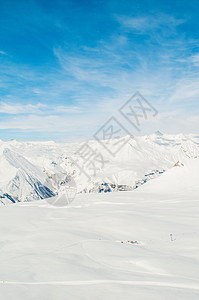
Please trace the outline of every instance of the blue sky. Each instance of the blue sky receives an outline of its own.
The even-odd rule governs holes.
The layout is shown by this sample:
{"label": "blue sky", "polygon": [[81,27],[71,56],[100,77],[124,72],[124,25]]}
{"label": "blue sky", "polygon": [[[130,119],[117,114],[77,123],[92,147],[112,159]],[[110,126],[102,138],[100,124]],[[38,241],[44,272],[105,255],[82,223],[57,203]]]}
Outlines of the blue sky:
{"label": "blue sky", "polygon": [[118,115],[117,111],[130,96],[138,90],[159,112],[157,119],[146,122],[143,126],[141,134],[148,134],[158,130],[165,133],[198,132],[199,124],[199,26],[198,18],[199,10],[199,0],[182,1],[111,0],[85,1],[69,0],[71,1],[34,0],[8,1],[0,0],[0,139],[39,140],[69,140],[73,137],[90,137],[113,115]]}

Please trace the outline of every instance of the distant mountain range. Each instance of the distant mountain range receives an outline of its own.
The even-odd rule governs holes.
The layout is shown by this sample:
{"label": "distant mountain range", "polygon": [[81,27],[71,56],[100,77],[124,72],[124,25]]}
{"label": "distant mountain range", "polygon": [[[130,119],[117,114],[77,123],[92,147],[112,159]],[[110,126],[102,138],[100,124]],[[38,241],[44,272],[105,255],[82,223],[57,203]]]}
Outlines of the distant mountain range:
{"label": "distant mountain range", "polygon": [[[3,204],[37,200],[51,197],[59,193],[60,186],[62,190],[67,178],[74,178],[77,186],[77,192],[105,192],[131,190],[137,188],[155,177],[159,176],[179,162],[179,164],[187,159],[199,157],[199,136],[192,134],[188,134],[168,135],[157,132],[153,135],[136,137],[133,140],[128,137],[108,141],[101,141],[91,140],[86,143],[66,143],[44,142],[19,142],[14,140],[5,142],[0,141],[0,203]],[[123,145],[118,152],[115,150],[119,144]]]}

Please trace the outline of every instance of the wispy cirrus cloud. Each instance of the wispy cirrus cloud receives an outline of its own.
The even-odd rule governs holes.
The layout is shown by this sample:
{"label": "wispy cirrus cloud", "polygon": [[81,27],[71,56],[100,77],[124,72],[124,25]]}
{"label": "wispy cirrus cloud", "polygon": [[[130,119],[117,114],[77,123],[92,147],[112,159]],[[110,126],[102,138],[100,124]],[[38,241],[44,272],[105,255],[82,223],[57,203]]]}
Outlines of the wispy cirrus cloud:
{"label": "wispy cirrus cloud", "polygon": [[5,102],[0,102],[0,113],[7,114],[15,114],[13,115],[24,114],[37,113],[42,109],[46,106],[40,103],[34,105],[30,104],[23,105],[19,103],[15,103],[9,104]]}
{"label": "wispy cirrus cloud", "polygon": [[[18,87],[22,92],[23,100],[29,98],[31,103],[20,103],[19,97],[16,97],[17,90],[13,90],[16,98],[12,103],[13,96],[6,95],[5,100],[0,103],[0,113],[11,115],[15,115],[15,119],[1,120],[0,129],[16,128],[23,130],[30,130],[47,132],[54,131],[74,134],[81,128],[88,131],[93,127],[93,132],[109,118],[137,89],[161,111],[170,114],[171,109],[175,112],[179,111],[179,102],[181,114],[176,114],[174,123],[164,117],[157,123],[153,123],[156,127],[165,128],[166,123],[170,129],[172,123],[174,131],[177,127],[185,128],[180,119],[191,103],[195,103],[198,93],[198,78],[191,68],[196,66],[192,56],[184,56],[181,62],[177,47],[171,51],[166,48],[161,51],[150,47],[147,54],[156,50],[156,57],[149,58],[144,52],[131,48],[131,44],[128,39],[122,38],[122,50],[118,50],[121,45],[121,39],[113,37],[108,43],[104,41],[95,47],[69,53],[65,48],[59,47],[54,49],[54,54],[59,64],[59,68],[48,74],[30,69],[30,74],[28,67],[12,66],[7,74],[8,79],[13,73],[15,77],[20,69],[20,83]],[[189,62],[189,72],[178,72]],[[151,124],[147,129],[156,130]],[[69,97],[70,106],[66,104]],[[190,119],[195,114],[191,113]],[[179,41],[179,47],[183,44]],[[177,56],[179,61],[174,60]],[[75,99],[73,104],[70,100]],[[21,117],[22,113],[26,116]]]}
{"label": "wispy cirrus cloud", "polygon": [[193,57],[192,55],[190,59],[193,64],[198,67],[199,67],[199,53],[196,53],[198,54],[194,54]]}
{"label": "wispy cirrus cloud", "polygon": [[0,54],[3,55],[8,55],[5,51],[1,51],[0,49]]}
{"label": "wispy cirrus cloud", "polygon": [[[127,99],[138,90],[158,109],[161,116],[153,125],[147,127],[146,132],[149,128],[153,131],[163,128],[166,123],[170,131],[178,128],[184,130],[185,126],[181,119],[190,119],[193,126],[198,110],[197,106],[199,94],[198,69],[199,65],[197,28],[189,31],[190,27],[197,26],[198,15],[196,13],[194,26],[187,7],[186,12],[181,10],[176,1],[164,5],[159,1],[153,0],[140,7],[135,1],[126,1],[123,6],[118,0],[104,1],[104,5],[98,4],[78,5],[78,11],[75,1],[70,2],[58,1],[55,6],[48,7],[44,4],[30,0],[27,5],[17,4],[11,13],[8,6],[8,16],[15,20],[14,25],[6,29],[6,33],[3,37],[6,51],[0,50],[1,67],[0,72],[0,128],[48,132],[69,132],[74,135],[84,129],[86,135],[92,128],[93,132],[118,110]],[[0,15],[3,19],[2,10],[0,8]],[[15,36],[15,41],[9,38]]]}
{"label": "wispy cirrus cloud", "polygon": [[133,17],[125,16],[116,16],[116,20],[124,27],[127,29],[131,30],[135,30],[136,32],[140,34],[144,34],[148,33],[153,34],[154,30],[161,29],[165,31],[168,30],[173,31],[177,26],[186,22],[186,19],[182,19],[176,18],[174,16],[166,14],[161,13],[161,14],[154,15],[138,16]]}
{"label": "wispy cirrus cloud", "polygon": [[79,107],[75,106],[66,106],[58,105],[52,106],[54,105],[48,105],[40,103],[34,104],[25,104],[23,105],[19,103],[12,103],[0,102],[0,113],[4,114],[13,115],[17,115],[26,114],[24,115],[31,114],[40,114],[45,115],[52,114],[74,114],[81,113],[82,110]]}

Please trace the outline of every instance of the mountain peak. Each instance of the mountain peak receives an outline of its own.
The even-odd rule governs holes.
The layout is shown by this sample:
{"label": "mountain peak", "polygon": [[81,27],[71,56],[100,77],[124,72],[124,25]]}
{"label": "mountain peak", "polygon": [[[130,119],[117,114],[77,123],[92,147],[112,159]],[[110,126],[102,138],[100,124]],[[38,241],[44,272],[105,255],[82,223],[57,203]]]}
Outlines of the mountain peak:
{"label": "mountain peak", "polygon": [[158,131],[155,132],[155,134],[159,136],[163,136],[163,133],[158,130]]}

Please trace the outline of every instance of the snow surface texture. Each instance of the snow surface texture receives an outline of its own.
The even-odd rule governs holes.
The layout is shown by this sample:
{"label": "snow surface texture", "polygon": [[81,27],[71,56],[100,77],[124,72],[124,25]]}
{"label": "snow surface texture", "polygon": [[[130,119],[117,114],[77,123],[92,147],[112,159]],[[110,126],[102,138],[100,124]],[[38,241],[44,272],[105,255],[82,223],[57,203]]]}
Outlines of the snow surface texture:
{"label": "snow surface texture", "polygon": [[[149,136],[136,137],[129,140],[115,156],[111,155],[103,146],[95,140],[89,141],[89,146],[96,150],[103,156],[104,164],[98,165],[96,175],[91,175],[89,180],[82,172],[81,175],[78,168],[71,160],[71,158],[79,163],[82,157],[80,151],[84,144],[74,143],[36,142],[19,142],[15,141],[4,142],[0,141],[0,204],[6,204],[16,202],[38,200],[53,196],[59,194],[61,184],[68,178],[74,178],[77,188],[77,192],[104,192],[130,190],[136,188],[174,166],[177,162],[182,163],[187,158],[199,157],[199,136],[193,135],[161,135],[157,133]],[[114,149],[115,145],[115,140],[110,140],[108,148]],[[62,179],[60,182],[60,173]],[[126,137],[127,141],[130,138]]]}
{"label": "snow surface texture", "polygon": [[143,300],[199,300],[199,294],[199,217],[199,186],[198,182],[199,158],[193,158],[183,161],[184,166],[174,167],[159,177],[132,191],[116,193],[96,194],[78,194],[75,201],[68,206],[60,208],[52,206],[45,200],[1,206],[0,211],[0,245],[1,249],[0,262],[0,291],[1,299],[8,300],[34,299],[51,300],[86,300],[90,299]]}

